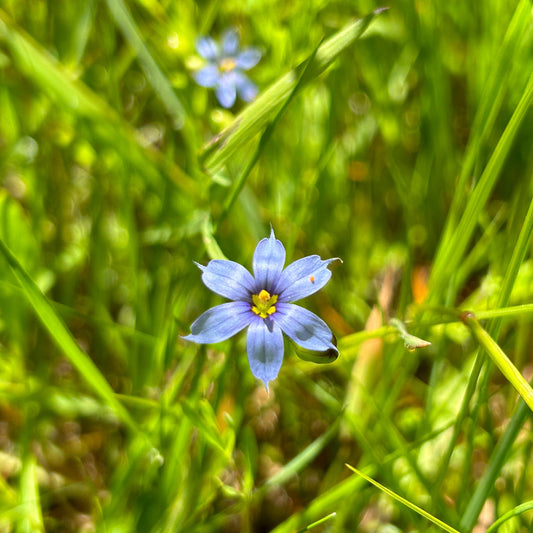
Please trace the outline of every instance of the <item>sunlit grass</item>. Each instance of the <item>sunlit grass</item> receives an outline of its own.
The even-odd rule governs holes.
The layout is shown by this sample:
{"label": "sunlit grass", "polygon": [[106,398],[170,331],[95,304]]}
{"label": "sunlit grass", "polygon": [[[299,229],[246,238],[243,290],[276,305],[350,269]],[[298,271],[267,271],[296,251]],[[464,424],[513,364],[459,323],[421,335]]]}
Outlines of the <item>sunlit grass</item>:
{"label": "sunlit grass", "polygon": [[[530,431],[533,269],[530,238],[533,230],[532,16],[530,1],[490,0],[480,3],[397,0],[385,12],[370,2],[165,2],[137,1],[35,2],[2,0],[0,10],[0,531],[152,532],[353,531],[369,532],[432,531],[530,531],[533,494]],[[254,247],[273,228],[287,250],[287,264],[304,256],[341,257],[327,286],[304,303],[334,330],[341,356],[333,363],[320,365],[300,359],[288,342],[279,377],[266,388],[250,374],[243,334],[217,345],[201,346],[180,340],[200,312],[222,301],[205,289],[194,262],[226,257],[250,267]],[[210,90],[195,85],[192,74],[201,62],[194,45],[199,35],[220,35],[229,25],[239,30],[243,44],[260,48],[263,60],[247,73],[262,90],[255,102],[223,110]],[[347,469],[346,463],[375,481],[384,493]]]}

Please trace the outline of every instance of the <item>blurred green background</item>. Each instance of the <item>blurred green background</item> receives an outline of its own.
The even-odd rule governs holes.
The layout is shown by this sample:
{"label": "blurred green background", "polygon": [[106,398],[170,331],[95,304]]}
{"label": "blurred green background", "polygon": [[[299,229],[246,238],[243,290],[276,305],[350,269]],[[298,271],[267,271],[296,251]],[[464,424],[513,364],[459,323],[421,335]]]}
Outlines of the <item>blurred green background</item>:
{"label": "blurred green background", "polygon": [[[194,2],[187,0],[0,0],[0,263],[0,532],[233,532],[352,531],[387,533],[443,530],[349,471],[347,462],[444,522],[449,531],[482,532],[500,515],[515,510],[499,531],[531,532],[532,485],[530,411],[486,354],[502,349],[527,380],[533,375],[531,322],[533,283],[531,254],[533,41],[531,1],[487,0],[483,2],[394,0],[386,12],[371,14],[380,5],[370,1],[268,0]],[[222,300],[204,287],[194,261],[203,263],[222,254],[248,267],[256,244],[272,226],[287,250],[287,262],[312,254],[342,258],[326,288],[303,303],[328,323],[339,341],[340,357],[334,364],[318,365],[300,360],[288,344],[281,372],[268,394],[249,370],[243,334],[215,346],[198,346],[180,340],[198,314]],[[243,44],[260,48],[263,60],[248,73],[261,90],[256,102],[222,110],[212,91],[196,85],[192,74],[202,64],[194,43],[202,35],[220,36],[227,27],[238,28]],[[460,321],[460,309],[475,310],[490,338],[486,344]],[[393,318],[432,345],[408,351]],[[259,142],[267,124],[273,125],[270,137]]]}

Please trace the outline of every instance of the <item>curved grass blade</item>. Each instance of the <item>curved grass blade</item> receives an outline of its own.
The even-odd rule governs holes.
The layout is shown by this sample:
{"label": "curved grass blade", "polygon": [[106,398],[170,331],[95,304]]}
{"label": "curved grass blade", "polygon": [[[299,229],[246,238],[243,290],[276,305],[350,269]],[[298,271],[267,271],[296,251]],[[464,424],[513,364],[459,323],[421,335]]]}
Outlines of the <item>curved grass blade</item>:
{"label": "curved grass blade", "polygon": [[456,529],[443,522],[426,511],[409,501],[394,492],[348,464],[346,466],[361,477],[375,486],[399,502],[406,506],[449,533],[459,533]]}
{"label": "curved grass blade", "polygon": [[[203,148],[202,157],[205,161],[205,168],[212,173],[221,169],[234,152],[246,143],[265,126],[274,110],[283,104],[290,95],[298,81],[299,75],[305,68],[305,62],[283,76],[265,91],[251,104],[236,117],[233,123],[224,130]],[[317,51],[315,59],[301,86],[306,85],[324,71],[338,56],[345,49],[361,36],[375,17],[387,8],[380,8],[362,18],[350,23],[322,44]]]}
{"label": "curved grass blade", "polygon": [[23,290],[28,301],[39,318],[58,346],[89,385],[106,403],[123,423],[135,432],[139,431],[135,423],[127,411],[117,399],[112,388],[86,353],[82,351],[63,322],[47,299],[24,269],[18,260],[0,238],[0,252],[6,260]]}
{"label": "curved grass blade", "polygon": [[492,533],[498,530],[501,525],[508,520],[525,512],[533,509],[533,501],[528,501],[514,508],[507,512],[495,521],[486,531],[486,533]]}

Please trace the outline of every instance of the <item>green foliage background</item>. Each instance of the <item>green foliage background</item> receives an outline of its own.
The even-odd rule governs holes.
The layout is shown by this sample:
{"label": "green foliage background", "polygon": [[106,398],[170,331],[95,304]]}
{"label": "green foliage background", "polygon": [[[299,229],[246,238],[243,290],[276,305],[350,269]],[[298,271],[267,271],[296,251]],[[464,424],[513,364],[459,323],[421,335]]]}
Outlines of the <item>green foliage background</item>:
{"label": "green foliage background", "polygon": [[[520,376],[531,378],[533,265],[531,258],[533,151],[533,39],[531,1],[487,0],[483,2],[394,0],[383,13],[374,2],[253,0],[234,2],[127,0],[0,0],[0,531],[92,532],[347,531],[390,533],[404,531],[484,531],[501,515],[511,519],[489,531],[531,531],[532,491],[530,410],[517,393],[532,406],[533,391]],[[195,264],[223,255],[249,267],[256,242],[270,232],[270,224],[286,247],[288,262],[308,254],[343,258],[327,287],[304,303],[330,324],[339,341],[340,357],[334,364],[318,365],[300,360],[288,344],[279,378],[266,390],[249,372],[243,335],[214,346],[198,346],[180,340],[199,313],[221,301],[203,286]],[[260,47],[264,58],[250,73],[262,92],[254,103],[221,110],[212,92],[196,85],[191,74],[202,64],[193,44],[200,35],[219,36],[227,26],[237,27],[245,44]],[[346,467],[346,462],[443,522],[436,524],[366,482]],[[432,343],[411,351],[413,340],[406,331]],[[472,310],[481,321],[461,313]]]}

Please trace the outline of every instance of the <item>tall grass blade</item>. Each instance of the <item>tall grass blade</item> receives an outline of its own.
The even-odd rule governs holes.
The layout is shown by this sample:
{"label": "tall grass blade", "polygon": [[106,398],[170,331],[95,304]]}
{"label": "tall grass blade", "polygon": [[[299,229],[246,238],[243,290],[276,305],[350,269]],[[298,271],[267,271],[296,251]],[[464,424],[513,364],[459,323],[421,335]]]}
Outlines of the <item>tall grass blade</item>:
{"label": "tall grass blade", "polygon": [[348,464],[345,465],[355,473],[378,488],[382,491],[409,508],[449,533],[459,533],[457,530],[440,520],[421,508],[374,480],[370,477],[358,470]]}
{"label": "tall grass blade", "polygon": [[0,238],[0,252],[4,257],[21,286],[29,303],[59,348],[70,361],[84,379],[115,413],[120,420],[134,432],[138,432],[137,426],[127,411],[117,399],[112,388],[86,353],[82,351],[61,319],[35,283],[23,268],[17,259]]}
{"label": "tall grass blade", "polygon": [[[276,108],[282,105],[290,95],[298,81],[299,77],[298,73],[305,68],[305,62],[282,77],[261,94],[257,99],[237,116],[231,125],[214,138],[212,142],[205,146],[203,150],[203,156],[207,170],[212,173],[222,168],[235,151],[243,146],[263,128]],[[361,36],[375,17],[381,13],[384,9],[379,9],[358,20],[347,25],[341,30],[323,43],[317,51],[315,60],[303,85],[307,84],[323,72],[336,58],[339,54]]]}
{"label": "tall grass blade", "polygon": [[436,257],[430,280],[430,287],[434,289],[437,295],[442,293],[451,275],[458,266],[472,237],[481,212],[484,207],[489,196],[495,185],[519,127],[528,113],[533,96],[533,73],[529,79],[527,85],[517,106],[488,162],[482,175],[470,197],[463,214],[453,234],[448,241],[444,242],[444,248]]}

